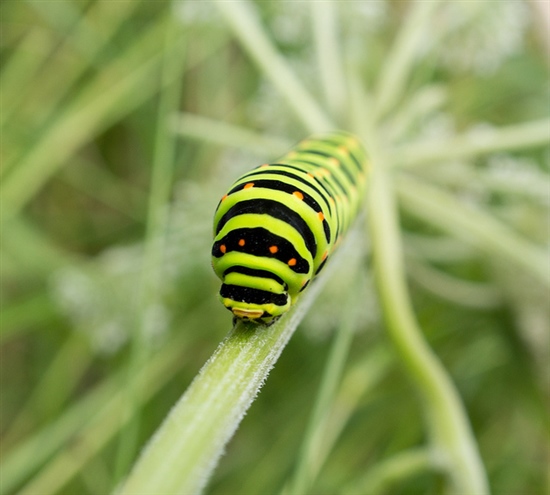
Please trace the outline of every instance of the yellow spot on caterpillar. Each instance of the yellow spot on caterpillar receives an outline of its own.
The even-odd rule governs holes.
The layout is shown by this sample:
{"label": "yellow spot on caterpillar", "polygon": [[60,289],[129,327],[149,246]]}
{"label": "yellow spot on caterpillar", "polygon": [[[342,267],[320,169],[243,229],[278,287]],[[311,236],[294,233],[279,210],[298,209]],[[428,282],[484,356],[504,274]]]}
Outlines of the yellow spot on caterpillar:
{"label": "yellow spot on caterpillar", "polygon": [[318,216],[321,222],[322,221],[326,218],[325,217],[324,214],[322,213],[324,212],[318,212]]}
{"label": "yellow spot on caterpillar", "polygon": [[303,200],[304,196],[303,195],[300,191],[294,191],[292,194],[300,200]]}
{"label": "yellow spot on caterpillar", "polygon": [[269,164],[263,164],[258,168],[264,168],[269,167]]}
{"label": "yellow spot on caterpillar", "polygon": [[240,239],[238,242],[238,245],[242,247],[243,246],[245,245],[245,241],[244,239]]}
{"label": "yellow spot on caterpillar", "polygon": [[263,314],[263,310],[261,309],[252,309],[236,308],[232,308],[232,311],[235,316],[242,318],[256,319],[261,317]]}
{"label": "yellow spot on caterpillar", "polygon": [[220,246],[220,251],[224,254],[225,254],[227,249],[225,245],[223,244],[221,245]]}
{"label": "yellow spot on caterpillar", "polygon": [[244,189],[249,189],[254,187],[254,183],[247,183],[244,187]]}
{"label": "yellow spot on caterpillar", "polygon": [[277,253],[278,251],[278,247],[275,245],[273,245],[269,247],[269,251],[273,254]]}
{"label": "yellow spot on caterpillar", "polygon": [[325,251],[322,257],[322,261],[323,261],[327,258],[328,254],[328,251]]}
{"label": "yellow spot on caterpillar", "polygon": [[295,266],[297,262],[295,258],[291,258],[288,262],[288,265],[291,266]]}
{"label": "yellow spot on caterpillar", "polygon": [[221,201],[225,201],[223,200],[227,199],[228,195],[226,193],[221,199]]}

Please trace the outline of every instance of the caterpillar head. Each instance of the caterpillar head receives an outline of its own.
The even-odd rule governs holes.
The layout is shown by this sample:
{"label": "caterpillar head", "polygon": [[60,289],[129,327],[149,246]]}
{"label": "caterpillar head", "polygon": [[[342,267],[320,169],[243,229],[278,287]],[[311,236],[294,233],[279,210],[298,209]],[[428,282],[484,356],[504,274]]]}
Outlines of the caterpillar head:
{"label": "caterpillar head", "polygon": [[266,324],[271,324],[289,309],[291,304],[290,298],[288,292],[273,280],[270,287],[264,285],[270,281],[265,279],[262,280],[264,288],[261,289],[238,284],[240,278],[238,273],[234,272],[234,274],[228,274],[221,287],[219,296],[222,303],[225,307],[233,313],[234,318]]}

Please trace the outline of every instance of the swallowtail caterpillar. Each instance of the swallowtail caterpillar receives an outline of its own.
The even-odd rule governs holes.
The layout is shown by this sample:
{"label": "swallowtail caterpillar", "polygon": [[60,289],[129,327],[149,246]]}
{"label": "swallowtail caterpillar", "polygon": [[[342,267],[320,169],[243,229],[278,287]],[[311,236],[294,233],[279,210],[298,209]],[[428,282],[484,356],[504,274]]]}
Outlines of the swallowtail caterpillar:
{"label": "swallowtail caterpillar", "polygon": [[358,138],[346,132],[338,131],[305,139],[274,163],[261,165],[238,178],[218,204],[214,218],[214,241],[212,249],[212,264],[215,272],[222,281],[219,297],[222,303],[238,319],[250,320],[260,323],[271,324],[291,307],[317,274],[321,271],[355,218],[362,198],[368,163],[366,152]]}

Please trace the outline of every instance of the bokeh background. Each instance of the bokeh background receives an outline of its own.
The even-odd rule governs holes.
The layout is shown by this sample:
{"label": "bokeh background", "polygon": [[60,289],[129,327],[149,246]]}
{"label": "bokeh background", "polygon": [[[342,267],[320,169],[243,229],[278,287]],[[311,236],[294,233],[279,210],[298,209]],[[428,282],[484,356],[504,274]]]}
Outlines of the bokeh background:
{"label": "bokeh background", "polygon": [[[129,469],[139,451],[230,328],[231,316],[217,301],[218,281],[210,268],[211,216],[226,187],[243,171],[276,157],[308,134],[261,68],[247,55],[212,2],[7,0],[1,4],[1,296],[1,494],[109,494]],[[479,250],[402,207],[401,224],[411,296],[425,336],[450,373],[464,401],[495,495],[532,495],[549,493],[549,292],[539,278],[492,252]],[[442,1],[423,37],[399,102],[379,130],[397,156],[410,157],[415,145],[446,143],[461,135],[482,142],[503,127],[549,118],[549,3],[542,1]],[[327,436],[333,438],[310,493],[442,494],[443,478],[423,463],[365,493],[361,478],[373,465],[425,442],[426,429],[418,399],[385,334],[368,261],[368,240],[358,234],[364,261],[361,316]],[[292,339],[229,446],[205,492],[211,494],[279,493],[292,473],[326,360],[354,275],[343,267],[333,275],[315,306]],[[550,190],[548,141],[467,157],[445,156],[405,172],[503,224],[529,244],[548,253]],[[342,67],[352,67],[367,90],[375,88],[394,43],[406,25],[412,1],[337,1]],[[345,104],[324,91],[319,76],[319,38],[311,27],[315,2],[274,2],[253,2],[265,32],[296,76],[342,127],[351,128]],[[142,391],[136,440],[128,445],[122,432],[131,413],[125,406],[123,388],[134,378]],[[168,201],[151,216],[153,164],[171,166]],[[134,368],[136,332],[148,356],[144,368]],[[144,254],[157,237],[163,242],[156,258]],[[166,91],[175,96],[176,111],[161,104]]]}

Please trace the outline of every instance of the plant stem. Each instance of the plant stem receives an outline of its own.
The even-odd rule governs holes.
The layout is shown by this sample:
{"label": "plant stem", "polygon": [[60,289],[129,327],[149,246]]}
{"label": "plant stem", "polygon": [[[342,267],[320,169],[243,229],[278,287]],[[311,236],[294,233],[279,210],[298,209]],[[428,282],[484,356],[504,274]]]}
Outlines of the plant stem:
{"label": "plant stem", "polygon": [[170,413],[138,460],[118,495],[133,495],[157,493],[183,494],[187,495],[199,493],[209,478],[223,452],[225,445],[233,435],[244,415],[256,396],[289,339],[306,312],[321,290],[323,283],[338,263],[335,255],[330,266],[301,297],[293,309],[270,327],[239,322],[222,342]]}
{"label": "plant stem", "polygon": [[489,492],[484,470],[466,414],[457,392],[445,370],[424,339],[415,318],[406,283],[397,210],[393,191],[384,167],[386,163],[378,150],[371,130],[370,151],[375,164],[369,193],[367,197],[375,272],[379,295],[388,331],[408,373],[421,394],[435,449],[450,476],[452,493],[460,494],[483,495]]}

